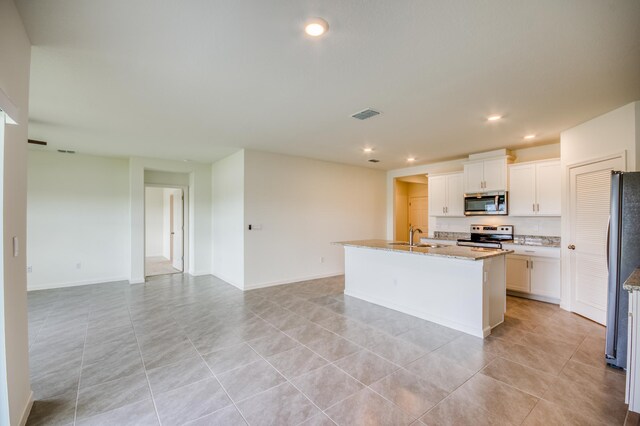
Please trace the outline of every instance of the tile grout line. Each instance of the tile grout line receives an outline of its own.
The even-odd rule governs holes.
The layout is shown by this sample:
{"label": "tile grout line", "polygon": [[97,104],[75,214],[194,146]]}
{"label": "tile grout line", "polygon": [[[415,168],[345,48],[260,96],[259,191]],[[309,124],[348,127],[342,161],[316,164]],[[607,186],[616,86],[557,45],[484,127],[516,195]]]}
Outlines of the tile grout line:
{"label": "tile grout line", "polygon": [[89,327],[89,321],[87,318],[87,322],[83,344],[82,357],[81,355],[80,373],[79,373],[77,389],[76,400],[74,411],[73,425],[76,425],[77,420],[78,402],[79,402],[80,388],[82,377],[82,371],[84,364],[84,359],[87,339]]}
{"label": "tile grout line", "polygon": [[[195,346],[190,337],[185,332],[185,336],[192,346],[198,355],[201,360],[206,366],[213,376],[213,377],[224,392],[229,400],[235,408],[247,425],[249,424],[244,415],[239,409],[234,401],[224,386],[205,360],[202,355]],[[205,417],[214,413],[229,406],[226,406],[198,418]],[[171,316],[178,325],[180,325],[180,323],[176,321],[175,317],[172,313]],[[197,420],[196,418],[191,421]]]}
{"label": "tile grout line", "polygon": [[133,325],[133,322],[129,303],[127,305],[127,309],[129,313],[129,317],[135,340],[138,347],[139,354],[142,364],[148,388],[150,393],[151,399],[157,419],[160,425],[162,425],[152,389],[150,383],[145,362],[142,353],[141,348],[135,328]]}
{"label": "tile grout line", "polygon": [[[376,382],[380,381],[402,369],[409,372],[404,367],[395,363],[394,362],[383,357],[370,350],[370,349],[359,344],[345,337],[340,335],[333,331],[326,328],[320,324],[316,323],[312,321],[307,318],[306,319],[310,322],[339,337],[361,348],[358,352],[353,353],[340,358],[332,362],[321,355],[317,353],[303,343],[299,341],[282,330],[278,330],[304,347],[328,362],[328,364],[324,366],[299,376],[297,377],[302,377],[308,374],[310,374],[319,369],[331,365],[343,372],[350,377],[355,380],[360,384],[363,385],[363,389],[368,389],[378,395],[398,409],[403,413],[407,414],[408,416],[413,417],[413,414],[408,413],[394,402],[390,400],[386,397],[370,387],[370,385],[367,385],[354,377],[349,373],[344,370],[334,363],[339,361],[364,350],[371,353],[389,363],[397,367],[394,371],[376,380]],[[332,420],[330,421],[335,421],[325,412],[334,406],[344,401],[354,395],[355,393],[340,400],[323,410],[320,411]],[[269,323],[269,321],[263,318],[259,314],[254,311],[252,311],[256,316]],[[308,396],[296,386],[292,382],[291,384],[304,395]],[[395,336],[393,336],[387,333],[384,334],[388,334],[391,338],[398,338]],[[283,308],[295,314],[295,312],[291,311],[287,308]],[[420,419],[419,417],[413,419],[413,421]],[[310,399],[309,397],[306,398],[315,405]],[[424,356],[425,356],[431,352],[427,352]],[[419,356],[416,360],[422,357],[423,356]],[[346,315],[345,318],[350,319]],[[339,314],[335,315],[343,316]],[[280,372],[276,368],[276,371]],[[320,409],[317,405],[315,406]],[[313,303],[312,301],[308,303]],[[270,323],[272,326],[274,325]],[[410,362],[414,362],[414,360]],[[273,368],[273,366],[269,363]]]}

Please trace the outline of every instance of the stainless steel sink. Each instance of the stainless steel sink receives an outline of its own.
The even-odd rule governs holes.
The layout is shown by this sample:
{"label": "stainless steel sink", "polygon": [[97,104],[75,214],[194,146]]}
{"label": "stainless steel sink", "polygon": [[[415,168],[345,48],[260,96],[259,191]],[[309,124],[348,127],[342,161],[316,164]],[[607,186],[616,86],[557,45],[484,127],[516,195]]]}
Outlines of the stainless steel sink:
{"label": "stainless steel sink", "polygon": [[395,246],[405,246],[421,248],[440,248],[445,247],[445,245],[433,244],[426,244],[420,243],[422,244],[416,244],[412,246],[407,242],[393,242],[388,244],[388,245]]}

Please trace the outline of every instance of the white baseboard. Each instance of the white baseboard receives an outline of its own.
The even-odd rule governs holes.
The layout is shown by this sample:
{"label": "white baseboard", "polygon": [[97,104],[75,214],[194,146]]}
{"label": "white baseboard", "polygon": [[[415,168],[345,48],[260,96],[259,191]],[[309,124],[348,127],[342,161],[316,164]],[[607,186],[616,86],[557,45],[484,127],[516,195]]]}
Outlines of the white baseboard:
{"label": "white baseboard", "polygon": [[561,300],[555,298],[544,296],[535,295],[512,290],[507,290],[507,295],[524,298],[547,303],[559,305]]}
{"label": "white baseboard", "polygon": [[241,290],[245,290],[244,289],[242,285],[237,283],[233,280],[231,280],[220,274],[213,273],[209,275],[211,275]]}
{"label": "white baseboard", "polygon": [[73,282],[55,283],[48,283],[36,285],[28,285],[27,288],[28,291],[33,291],[51,289],[70,287],[99,284],[104,283],[108,283],[122,281],[129,281],[128,277],[108,277],[106,278],[94,279],[77,281]]}
{"label": "white baseboard", "polygon": [[196,271],[194,272],[189,272],[188,274],[195,277],[198,276],[212,275],[210,271]]}
{"label": "white baseboard", "polygon": [[332,277],[344,275],[344,271],[331,272],[333,273],[298,277],[292,279],[280,280],[276,281],[259,283],[250,285],[244,287],[244,290],[251,290],[260,288],[264,288],[274,286],[312,280]]}
{"label": "white baseboard", "polygon": [[26,405],[23,411],[20,421],[19,425],[21,426],[25,426],[26,424],[32,408],[34,400],[34,395],[33,391],[31,391]]}

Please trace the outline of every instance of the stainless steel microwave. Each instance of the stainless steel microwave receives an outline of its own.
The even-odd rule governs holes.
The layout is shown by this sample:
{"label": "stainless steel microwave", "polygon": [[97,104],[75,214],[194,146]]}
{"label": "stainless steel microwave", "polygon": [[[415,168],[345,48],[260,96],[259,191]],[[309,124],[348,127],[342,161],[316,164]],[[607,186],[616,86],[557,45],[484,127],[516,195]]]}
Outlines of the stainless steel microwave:
{"label": "stainless steel microwave", "polygon": [[464,212],[465,216],[487,215],[508,215],[508,193],[505,191],[499,191],[495,192],[491,192],[471,194],[464,194]]}

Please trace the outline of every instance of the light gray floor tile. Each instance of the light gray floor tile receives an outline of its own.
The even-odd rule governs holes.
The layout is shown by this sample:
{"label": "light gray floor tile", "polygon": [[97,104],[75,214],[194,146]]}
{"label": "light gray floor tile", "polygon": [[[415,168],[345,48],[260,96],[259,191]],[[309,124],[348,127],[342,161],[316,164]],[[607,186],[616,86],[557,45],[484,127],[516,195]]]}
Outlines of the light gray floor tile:
{"label": "light gray floor tile", "polygon": [[300,344],[283,333],[279,332],[276,335],[264,337],[254,340],[249,341],[248,344],[258,353],[264,357],[266,357],[280,353],[293,348]]}
{"label": "light gray floor tile", "polygon": [[369,349],[380,356],[400,366],[404,366],[426,354],[426,352],[423,348],[408,342],[395,338],[389,336],[380,344]]}
{"label": "light gray floor tile", "polygon": [[388,425],[401,426],[410,424],[416,419],[401,411],[391,403],[369,389],[363,389],[354,395],[326,410],[326,414],[339,425],[358,426],[356,425],[369,426],[372,421],[379,425]]}
{"label": "light gray floor tile", "polygon": [[121,407],[95,416],[80,420],[75,424],[78,426],[93,426],[122,425],[129,424],[139,426],[148,426],[159,425],[158,418],[151,399],[145,400]]}
{"label": "light gray floor tile", "polygon": [[198,382],[158,395],[154,395],[156,405],[160,419],[163,425],[176,425],[205,416],[231,404],[230,400],[218,382],[215,378],[211,378]]}
{"label": "light gray floor tile", "polygon": [[77,415],[77,419],[83,419],[130,404],[134,402],[150,399],[151,395],[149,389],[146,377],[143,373],[132,376],[81,389],[78,396]]}
{"label": "light gray floor tile", "polygon": [[218,375],[218,378],[232,399],[237,402],[278,385],[287,380],[264,360],[260,360],[252,363]]}
{"label": "light gray floor tile", "polygon": [[447,396],[448,392],[433,385],[407,370],[401,369],[369,386],[375,391],[398,406],[405,412],[415,417],[419,417]]}
{"label": "light gray floor tile", "polygon": [[261,358],[249,345],[244,343],[210,353],[202,356],[208,365],[215,374],[219,374],[250,363],[260,360]]}
{"label": "light gray floor tile", "polygon": [[326,365],[329,362],[307,348],[299,345],[298,347],[267,358],[268,361],[279,371],[286,377],[290,379],[302,375]]}
{"label": "light gray floor tile", "polygon": [[324,410],[341,400],[361,390],[364,386],[360,383],[333,365],[326,366],[299,377],[292,380],[295,386],[299,389],[312,401],[321,409]]}
{"label": "light gray floor tile", "polygon": [[87,364],[83,365],[80,382],[80,387],[82,388],[125,377],[140,373],[144,373],[144,369],[139,351],[135,351],[118,358],[112,357],[106,361],[102,360],[92,364]]}
{"label": "light gray floor tile", "polygon": [[315,340],[307,344],[307,347],[320,355],[324,358],[332,362],[338,360],[361,350],[361,347],[338,336],[333,335],[326,338]]}
{"label": "light gray floor tile", "polygon": [[368,385],[396,371],[399,367],[367,350],[363,350],[352,355],[350,355],[334,363],[337,366],[350,375],[366,385]]}
{"label": "light gray floor tile", "polygon": [[176,363],[153,369],[147,371],[147,375],[152,392],[156,395],[205,379],[214,377],[205,362],[199,356],[185,359]]}
{"label": "light gray floor tile", "polygon": [[145,345],[140,347],[144,361],[145,368],[150,369],[174,363],[186,358],[198,356],[197,351],[188,339],[184,337],[164,340],[155,338],[153,342],[149,342]]}
{"label": "light gray floor tile", "polygon": [[237,409],[233,406],[229,406],[206,416],[200,418],[196,420],[185,423],[185,425],[192,426],[244,426],[247,424]]}
{"label": "light gray floor tile", "polygon": [[319,409],[313,404],[300,392],[288,382],[285,383],[249,398],[237,404],[238,408],[242,413],[250,425],[296,425],[312,416],[320,413]]}
{"label": "light gray floor tile", "polygon": [[27,425],[31,426],[50,425],[63,425],[72,424],[74,420],[75,410],[77,395],[77,386],[76,389],[69,391],[64,394],[49,398],[38,398],[35,400],[28,418]]}

